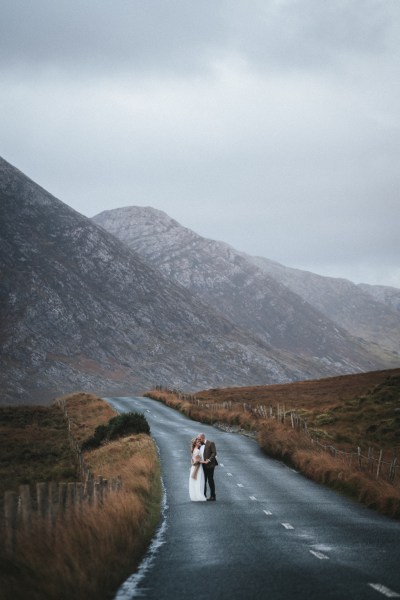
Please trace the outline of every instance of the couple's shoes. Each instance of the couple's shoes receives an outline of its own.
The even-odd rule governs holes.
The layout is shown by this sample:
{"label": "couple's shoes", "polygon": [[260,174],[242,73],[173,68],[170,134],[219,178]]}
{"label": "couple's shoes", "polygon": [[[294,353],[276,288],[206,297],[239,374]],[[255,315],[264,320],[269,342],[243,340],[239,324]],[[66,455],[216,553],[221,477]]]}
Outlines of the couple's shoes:
{"label": "couple's shoes", "polygon": [[207,498],[207,501],[216,501],[216,497],[214,496],[210,496],[212,497]]}

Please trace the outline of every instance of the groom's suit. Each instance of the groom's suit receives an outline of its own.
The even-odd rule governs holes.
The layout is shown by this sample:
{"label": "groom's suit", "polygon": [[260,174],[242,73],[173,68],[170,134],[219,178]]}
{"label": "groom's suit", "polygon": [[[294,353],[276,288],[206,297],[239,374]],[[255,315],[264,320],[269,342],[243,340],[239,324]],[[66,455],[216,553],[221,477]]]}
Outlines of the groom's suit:
{"label": "groom's suit", "polygon": [[208,463],[203,465],[205,477],[205,487],[204,492],[206,496],[207,481],[210,488],[210,499],[215,500],[216,496],[215,492],[214,471],[215,468],[218,464],[216,457],[216,447],[214,442],[206,440],[203,450],[203,459],[211,461]]}

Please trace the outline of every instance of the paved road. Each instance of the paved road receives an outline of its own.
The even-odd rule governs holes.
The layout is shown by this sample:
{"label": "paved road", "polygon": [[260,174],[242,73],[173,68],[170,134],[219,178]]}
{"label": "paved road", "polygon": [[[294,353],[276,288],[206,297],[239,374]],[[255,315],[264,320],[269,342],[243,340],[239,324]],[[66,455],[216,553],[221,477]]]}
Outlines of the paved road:
{"label": "paved road", "polygon": [[[119,411],[139,411],[145,414],[160,452],[166,496],[165,520],[150,552],[139,573],[126,582],[117,595],[117,600],[140,598],[163,600],[178,600],[201,596],[202,600],[234,600],[238,599],[301,600],[378,600],[384,598],[400,598],[400,523],[384,517],[308,480],[279,462],[266,457],[254,441],[238,434],[226,433],[190,420],[160,403],[141,397],[107,399]],[[190,462],[189,444],[191,437],[202,431],[216,443],[219,464],[215,472],[217,502],[194,503],[189,500],[188,485]]]}

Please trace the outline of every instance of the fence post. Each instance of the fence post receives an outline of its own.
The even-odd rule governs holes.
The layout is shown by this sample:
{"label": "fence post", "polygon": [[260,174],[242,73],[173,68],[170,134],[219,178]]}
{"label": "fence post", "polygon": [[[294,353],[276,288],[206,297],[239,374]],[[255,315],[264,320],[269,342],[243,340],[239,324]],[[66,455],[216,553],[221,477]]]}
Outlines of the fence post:
{"label": "fence post", "polygon": [[73,508],[74,508],[75,504],[76,488],[76,483],[74,482],[68,482],[67,485],[67,492],[66,505],[68,509]]}
{"label": "fence post", "polygon": [[83,483],[79,482],[76,483],[75,492],[75,506],[78,512],[82,507],[83,495],[83,490],[84,488]]}
{"label": "fence post", "polygon": [[382,448],[380,451],[378,463],[377,469],[376,478],[380,478],[379,477],[382,461],[382,455],[383,453]]}
{"label": "fence post", "polygon": [[361,449],[358,445],[357,449],[358,459],[358,464],[361,471],[362,469],[361,452]]}
{"label": "fence post", "polygon": [[30,486],[28,485],[19,485],[19,492],[21,500],[20,509],[21,507],[21,517],[23,528],[28,531],[31,521],[32,504]]}
{"label": "fence post", "polygon": [[391,463],[389,471],[389,478],[390,482],[393,482],[395,478],[395,474],[396,468],[397,457],[394,457],[394,458]]}
{"label": "fence post", "polygon": [[59,506],[58,505],[58,484],[53,481],[49,483],[48,490],[48,505],[49,509],[48,513],[49,517],[49,521],[52,526],[55,523]]}
{"label": "fence post", "polygon": [[94,482],[94,504],[97,506],[102,504],[102,487],[100,481],[96,482]]}
{"label": "fence post", "polygon": [[67,495],[67,484],[65,483],[60,483],[58,488],[59,494],[59,514],[62,515],[64,514],[66,509]]}
{"label": "fence post", "polygon": [[14,552],[16,545],[16,533],[17,519],[18,501],[18,497],[16,493],[12,491],[6,491],[4,495],[5,524],[6,532],[5,547],[7,552],[11,554]]}
{"label": "fence post", "polygon": [[372,471],[371,470],[373,463],[373,449],[372,447],[368,447],[368,471]]}
{"label": "fence post", "polygon": [[46,519],[48,512],[48,487],[46,482],[40,482],[36,484],[38,512],[39,516]]}
{"label": "fence post", "polygon": [[92,472],[89,469],[87,476],[86,483],[85,481],[84,495],[87,500],[88,504],[91,505],[93,501],[94,489],[94,484]]}

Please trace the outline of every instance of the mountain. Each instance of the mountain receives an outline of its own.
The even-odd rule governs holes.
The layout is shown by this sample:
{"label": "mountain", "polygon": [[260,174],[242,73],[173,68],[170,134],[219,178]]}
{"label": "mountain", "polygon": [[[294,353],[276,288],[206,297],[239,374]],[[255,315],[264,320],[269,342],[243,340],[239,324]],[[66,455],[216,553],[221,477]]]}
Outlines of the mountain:
{"label": "mountain", "polygon": [[395,362],[400,365],[400,290],[390,287],[361,284],[357,285],[345,279],[325,277],[305,271],[286,267],[265,258],[247,256],[251,262],[262,269],[266,274],[290,289],[339,326],[345,329],[354,336],[362,338],[374,345],[378,354],[380,348],[385,355],[392,355]]}
{"label": "mountain", "polygon": [[0,403],[46,403],[52,396],[80,389],[105,394],[138,393],[158,383],[189,390],[221,386],[281,382],[323,376],[331,367],[275,348],[240,327],[202,301],[189,290],[153,267],[125,244],[90,220],[65,205],[4,160],[0,158],[0,315]]}
{"label": "mountain", "polygon": [[400,289],[389,286],[376,285],[364,284],[358,284],[358,287],[365,292],[372,296],[375,300],[391,307],[398,313],[400,312]]}
{"label": "mountain", "polygon": [[166,277],[186,287],[203,302],[209,305],[262,341],[281,351],[290,352],[327,370],[330,375],[398,366],[398,357],[362,339],[357,339],[311,303],[287,286],[273,274],[269,274],[249,257],[222,242],[206,239],[184,227],[161,211],[146,207],[126,207],[102,212],[93,218],[96,223],[117,237],[163,272]]}

